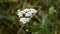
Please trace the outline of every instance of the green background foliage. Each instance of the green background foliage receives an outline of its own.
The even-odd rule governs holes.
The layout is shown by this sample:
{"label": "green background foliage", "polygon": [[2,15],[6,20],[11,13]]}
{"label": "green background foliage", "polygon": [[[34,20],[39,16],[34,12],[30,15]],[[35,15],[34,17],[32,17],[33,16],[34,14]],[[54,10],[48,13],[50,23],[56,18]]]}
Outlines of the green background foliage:
{"label": "green background foliage", "polygon": [[[17,33],[19,30],[20,28],[21,30],[19,33],[20,34],[60,34],[60,0],[15,0],[17,1],[13,0],[15,1],[10,1],[8,0],[4,1],[0,0],[0,34],[17,34]],[[37,14],[34,16],[32,17],[34,18],[31,18],[30,22],[24,25],[24,27],[21,29],[22,26],[22,25],[19,21],[19,17],[17,15],[17,10],[19,9],[24,10],[26,8],[33,8],[37,10]],[[52,7],[55,7],[53,9],[49,9]],[[55,11],[56,9],[56,13]]]}

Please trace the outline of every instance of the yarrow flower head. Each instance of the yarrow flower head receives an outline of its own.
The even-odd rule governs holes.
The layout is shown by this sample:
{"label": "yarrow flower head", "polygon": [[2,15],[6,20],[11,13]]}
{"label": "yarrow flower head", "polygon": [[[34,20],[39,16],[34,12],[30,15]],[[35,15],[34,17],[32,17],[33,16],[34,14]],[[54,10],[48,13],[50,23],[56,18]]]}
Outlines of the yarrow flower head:
{"label": "yarrow flower head", "polygon": [[49,9],[49,13],[52,14],[53,14],[57,11],[53,8],[55,7],[50,7]]}
{"label": "yarrow flower head", "polygon": [[[16,11],[19,13],[17,15],[19,16],[20,20],[18,20],[24,24],[30,21],[30,20],[33,16],[33,15],[37,13],[37,11],[35,9],[31,8],[27,8],[21,11],[20,9]],[[27,17],[29,18],[24,18]]]}

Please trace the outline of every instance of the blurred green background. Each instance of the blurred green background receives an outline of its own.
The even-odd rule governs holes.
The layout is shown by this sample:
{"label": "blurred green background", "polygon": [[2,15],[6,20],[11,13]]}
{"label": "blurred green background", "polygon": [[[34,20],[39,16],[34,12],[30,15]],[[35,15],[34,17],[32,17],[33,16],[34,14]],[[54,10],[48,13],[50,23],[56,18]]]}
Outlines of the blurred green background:
{"label": "blurred green background", "polygon": [[[17,33],[22,26],[20,22],[19,23],[19,19],[16,12],[17,12],[18,9],[24,10],[26,8],[33,8],[37,10],[37,14],[34,16],[33,17],[32,19],[31,17],[31,21],[29,23],[25,24],[25,25],[21,30],[19,34],[60,34],[60,0],[0,0],[0,34],[17,34]],[[50,10],[51,7],[55,7],[54,8]],[[53,11],[56,10],[56,12]]]}

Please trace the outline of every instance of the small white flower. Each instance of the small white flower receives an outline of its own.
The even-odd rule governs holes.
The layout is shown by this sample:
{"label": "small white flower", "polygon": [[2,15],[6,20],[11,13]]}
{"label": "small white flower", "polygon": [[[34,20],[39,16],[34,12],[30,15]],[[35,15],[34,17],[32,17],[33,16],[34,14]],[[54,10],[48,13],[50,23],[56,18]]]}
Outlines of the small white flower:
{"label": "small white flower", "polygon": [[31,13],[36,14],[34,13],[38,13],[37,12],[35,9],[31,8],[30,9]]}
{"label": "small white flower", "polygon": [[23,15],[23,12],[21,10],[17,15],[20,17],[24,16]]}
{"label": "small white flower", "polygon": [[20,20],[18,20],[24,24],[26,23],[26,18],[20,18]]}
{"label": "small white flower", "polygon": [[32,13],[26,13],[25,16],[29,16],[32,17]]}
{"label": "small white flower", "polygon": [[31,16],[32,16],[32,13],[28,10],[31,10],[27,8],[23,10],[25,12],[25,16],[28,16],[26,17]]}
{"label": "small white flower", "polygon": [[25,13],[29,12],[29,9],[27,8],[23,10]]}
{"label": "small white flower", "polygon": [[30,18],[20,18],[20,20],[18,20],[24,24],[30,21]]}
{"label": "small white flower", "polygon": [[35,9],[31,8],[25,8],[27,9],[23,10],[25,12],[25,16],[29,16],[32,17],[34,13],[35,14],[37,11]]}
{"label": "small white flower", "polygon": [[17,11],[19,14],[20,10],[20,9],[18,9]]}

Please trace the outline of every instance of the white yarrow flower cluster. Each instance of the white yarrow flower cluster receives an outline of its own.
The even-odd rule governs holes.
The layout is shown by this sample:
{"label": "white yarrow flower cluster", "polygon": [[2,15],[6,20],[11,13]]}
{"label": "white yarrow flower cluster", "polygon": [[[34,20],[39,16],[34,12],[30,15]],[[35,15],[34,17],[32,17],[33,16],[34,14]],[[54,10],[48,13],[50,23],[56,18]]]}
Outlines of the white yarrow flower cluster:
{"label": "white yarrow flower cluster", "polygon": [[24,25],[25,23],[30,21],[30,18],[20,18],[20,20],[19,21],[23,23]]}
{"label": "white yarrow flower cluster", "polygon": [[[33,17],[34,14],[36,14],[37,12],[35,9],[32,8],[27,8],[21,11],[20,9],[19,10],[17,10],[18,14],[17,14],[19,17],[21,19],[19,20],[21,22],[24,24],[30,21],[31,17]],[[25,17],[30,17],[30,18],[25,18]],[[23,14],[25,14],[23,15]],[[24,16],[25,15],[25,16]]]}
{"label": "white yarrow flower cluster", "polygon": [[32,17],[34,13],[35,14],[37,11],[35,9],[31,8],[30,9],[26,9],[24,10],[25,14],[25,16],[29,16]]}

